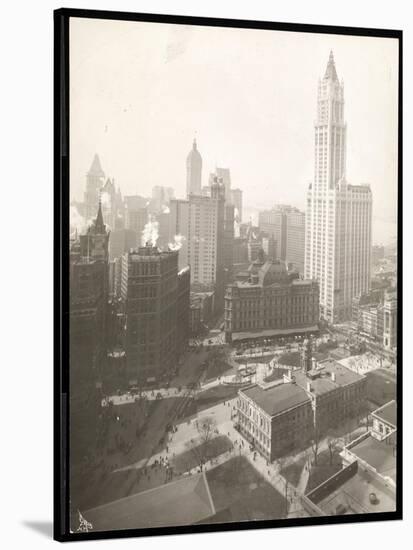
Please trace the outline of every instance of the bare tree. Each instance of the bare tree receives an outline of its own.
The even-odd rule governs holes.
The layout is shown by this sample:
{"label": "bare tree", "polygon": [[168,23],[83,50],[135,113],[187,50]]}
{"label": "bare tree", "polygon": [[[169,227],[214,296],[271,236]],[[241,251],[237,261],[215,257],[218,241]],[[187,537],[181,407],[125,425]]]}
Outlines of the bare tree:
{"label": "bare tree", "polygon": [[287,465],[289,460],[289,457],[285,455],[278,457],[276,461],[277,467],[278,478],[284,485],[285,511],[286,515],[288,515],[289,505],[289,491],[290,485],[288,479],[281,473]]}
{"label": "bare tree", "polygon": [[280,456],[279,458],[278,456],[276,463],[277,463],[278,471],[279,474],[282,475],[281,472],[285,467],[287,465],[287,461],[288,457],[286,456]]}
{"label": "bare tree", "polygon": [[352,438],[353,423],[351,418],[347,417],[345,420],[344,425],[344,438],[343,436],[344,441],[344,445],[348,445],[351,442]]}
{"label": "bare tree", "polygon": [[330,433],[327,437],[327,444],[329,452],[329,461],[330,467],[333,463],[334,453],[336,451],[338,443],[338,439],[331,434]]}
{"label": "bare tree", "polygon": [[188,443],[188,447],[191,451],[202,471],[204,465],[211,457],[210,451],[211,445],[211,441],[215,438],[217,426],[215,419],[211,417],[206,417],[198,420],[196,425],[198,434],[198,438],[196,440],[192,440]]}

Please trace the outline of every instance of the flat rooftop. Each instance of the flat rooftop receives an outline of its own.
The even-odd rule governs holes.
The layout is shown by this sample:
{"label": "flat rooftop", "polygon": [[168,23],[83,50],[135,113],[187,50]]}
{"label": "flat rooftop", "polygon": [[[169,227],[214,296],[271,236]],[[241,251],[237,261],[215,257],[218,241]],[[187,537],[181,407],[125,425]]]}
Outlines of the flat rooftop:
{"label": "flat rooftop", "polygon": [[389,477],[396,483],[396,460],[394,446],[385,440],[381,440],[381,441],[370,435],[369,437],[363,439],[355,445],[348,448],[349,451],[357,458],[369,464],[380,474],[384,477]]}
{"label": "flat rooftop", "polygon": [[[323,510],[326,515],[342,515],[378,512],[388,512],[396,510],[395,494],[392,491],[370,473],[363,470],[359,467],[357,472],[348,480],[331,492],[323,499],[317,503],[317,506]],[[371,492],[375,494],[377,498],[377,504],[371,504],[370,497]]]}
{"label": "flat rooftop", "polygon": [[282,384],[272,386],[265,389],[259,385],[255,385],[240,391],[249,398],[253,400],[260,408],[270,416],[274,416],[284,411],[310,401],[310,399],[305,391],[294,383],[284,383]]}
{"label": "flat rooftop", "polygon": [[385,422],[392,425],[395,428],[397,428],[397,405],[395,400],[392,400],[373,412],[374,415]]}
{"label": "flat rooftop", "polygon": [[[320,395],[333,390],[338,387],[345,386],[361,380],[363,376],[356,373],[333,360],[327,360],[319,363],[316,369],[312,369],[311,374],[318,373],[315,377],[310,378],[302,371],[294,371],[294,376],[298,385],[299,385],[303,388],[307,388],[307,382],[311,383],[312,392],[317,395]],[[333,380],[333,374],[336,379]]]}
{"label": "flat rooftop", "polygon": [[215,508],[211,497],[205,472],[177,480],[156,488],[141,492],[95,508],[81,513],[92,526],[94,531],[160,527],[161,526],[188,525],[201,521],[215,514]]}

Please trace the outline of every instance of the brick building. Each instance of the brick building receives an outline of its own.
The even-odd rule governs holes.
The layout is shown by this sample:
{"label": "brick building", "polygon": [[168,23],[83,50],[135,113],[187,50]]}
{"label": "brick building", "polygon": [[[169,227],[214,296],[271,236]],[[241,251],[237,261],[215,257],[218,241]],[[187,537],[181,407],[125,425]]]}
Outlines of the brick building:
{"label": "brick building", "polygon": [[126,321],[126,327],[124,333],[124,348],[126,352],[126,360],[128,379],[130,384],[151,382],[170,375],[176,366],[176,360],[182,352],[188,338],[189,288],[189,269],[178,271],[178,251],[162,252],[157,248],[148,244],[124,255],[122,259],[121,282],[121,298]]}
{"label": "brick building", "polygon": [[176,328],[177,342],[177,354],[180,355],[184,350],[187,344],[189,336],[189,316],[190,294],[190,269],[188,266],[178,271],[177,296],[177,301],[176,305],[177,311],[177,324]]}
{"label": "brick building", "polygon": [[353,299],[353,307],[352,316],[353,322],[357,329],[362,332],[367,334],[381,343],[387,349],[394,349],[397,345],[397,291],[394,289],[376,289],[367,294],[360,295]]}

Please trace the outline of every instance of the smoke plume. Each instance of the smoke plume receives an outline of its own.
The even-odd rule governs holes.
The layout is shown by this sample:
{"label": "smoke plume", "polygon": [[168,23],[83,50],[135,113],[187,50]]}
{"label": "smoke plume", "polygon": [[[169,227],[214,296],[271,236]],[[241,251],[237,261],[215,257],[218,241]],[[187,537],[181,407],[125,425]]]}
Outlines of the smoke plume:
{"label": "smoke plume", "polygon": [[237,208],[234,208],[234,237],[238,238],[239,236],[240,238],[240,227],[239,212]]}
{"label": "smoke plume", "polygon": [[86,225],[84,217],[80,215],[76,206],[72,205],[70,205],[70,233],[73,234],[77,231],[78,234],[82,233],[85,229]]}
{"label": "smoke plume", "polygon": [[146,246],[148,244],[155,247],[159,236],[159,223],[149,216],[149,221],[146,223],[142,232],[141,241],[142,246]]}
{"label": "smoke plume", "polygon": [[102,205],[108,207],[112,206],[111,205],[111,197],[109,193],[105,191],[103,191],[100,196]]}
{"label": "smoke plume", "polygon": [[182,235],[179,234],[174,236],[174,243],[169,243],[168,246],[170,250],[175,251],[180,250],[183,244],[183,242],[185,239],[186,238]]}

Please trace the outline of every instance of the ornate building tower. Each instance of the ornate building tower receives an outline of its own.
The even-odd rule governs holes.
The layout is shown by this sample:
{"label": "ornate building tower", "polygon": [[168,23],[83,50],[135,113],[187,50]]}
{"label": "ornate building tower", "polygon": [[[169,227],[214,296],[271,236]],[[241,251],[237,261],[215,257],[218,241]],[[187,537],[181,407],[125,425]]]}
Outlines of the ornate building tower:
{"label": "ornate building tower", "polygon": [[103,172],[100,161],[99,156],[95,154],[92,164],[86,176],[86,190],[84,196],[85,217],[86,221],[93,219],[96,215],[99,201],[100,191],[104,184],[105,173]]}
{"label": "ornate building tower", "polygon": [[80,235],[79,241],[72,242],[70,253],[70,380],[70,420],[72,428],[71,433],[71,457],[75,462],[82,459],[87,451],[88,434],[95,433],[98,416],[100,412],[102,376],[107,356],[107,316],[108,294],[108,247],[109,235],[104,225],[100,202],[95,222],[84,235]]}
{"label": "ornate building tower", "polygon": [[192,150],[189,153],[186,160],[187,176],[186,187],[187,197],[191,194],[196,195],[201,195],[202,164],[202,158],[197,148],[197,144],[194,138]]}
{"label": "ornate building tower", "polygon": [[80,236],[80,253],[83,258],[90,260],[102,262],[107,264],[108,260],[108,255],[109,233],[106,229],[103,218],[101,201],[99,199],[98,206],[98,213],[95,222],[88,229],[86,234]]}
{"label": "ornate building tower", "polygon": [[351,317],[351,306],[353,297],[368,291],[370,283],[371,225],[371,213],[372,199],[370,187],[366,185],[349,185],[345,179],[346,147],[346,124],[344,120],[344,83],[339,82],[332,52],[330,54],[325,74],[318,87],[317,108],[317,118],[315,124],[315,165],[314,182],[309,186],[307,197],[305,248],[305,278],[318,279],[320,286],[320,316],[331,323],[344,321]]}
{"label": "ornate building tower", "polygon": [[315,189],[321,192],[333,188],[345,174],[346,127],[344,120],[344,82],[339,82],[332,53],[331,51],[323,80],[319,81],[317,103],[317,119],[315,123],[315,162],[314,185]]}

